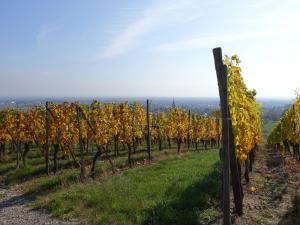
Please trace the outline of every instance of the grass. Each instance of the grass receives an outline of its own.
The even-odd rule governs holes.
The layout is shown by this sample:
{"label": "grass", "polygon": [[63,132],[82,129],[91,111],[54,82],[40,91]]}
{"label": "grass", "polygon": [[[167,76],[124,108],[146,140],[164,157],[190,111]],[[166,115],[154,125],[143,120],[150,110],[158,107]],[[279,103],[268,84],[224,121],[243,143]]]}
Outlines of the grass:
{"label": "grass", "polygon": [[263,139],[263,143],[267,143],[268,136],[271,132],[271,131],[275,126],[277,122],[278,121],[269,120],[264,120],[263,122],[262,133]]}
{"label": "grass", "polygon": [[[219,217],[219,211],[215,208],[219,192],[218,155],[217,150],[199,150],[177,155],[176,149],[171,149],[160,151],[156,150],[152,152],[153,164],[144,166],[147,155],[143,147],[132,156],[132,161],[139,166],[128,170],[126,150],[121,152],[120,156],[113,159],[115,167],[119,170],[114,176],[110,165],[107,161],[98,160],[96,168],[96,180],[87,179],[84,184],[79,181],[79,168],[74,168],[71,160],[59,154],[59,170],[57,174],[45,175],[44,159],[38,149],[33,149],[28,153],[27,166],[16,169],[16,161],[14,152],[10,152],[4,161],[0,162],[0,182],[10,186],[21,185],[25,196],[32,198],[32,207],[46,209],[55,216],[68,220],[76,217],[87,222],[87,224],[185,224],[205,224]],[[90,152],[86,159],[89,165],[94,153]],[[86,167],[88,175],[90,165]]]}
{"label": "grass", "polygon": [[[44,159],[41,153],[38,149],[33,147],[29,153],[27,160],[27,164],[25,168],[20,161],[20,168],[16,169],[16,160],[14,152],[9,152],[6,156],[6,160],[0,162],[0,183],[3,183],[8,186],[12,186],[16,184],[20,184],[37,178],[46,174]],[[153,145],[153,150],[151,154],[153,158],[163,159],[175,154],[176,156],[176,149],[167,149],[160,151],[157,150],[157,146]],[[72,160],[67,157],[63,157],[62,152],[59,152],[58,159],[58,166],[59,171],[63,171],[67,169],[74,168],[74,164]],[[127,152],[123,150],[118,157],[114,158],[113,159],[115,167],[122,169],[128,167]],[[132,155],[132,163],[142,163],[147,156],[147,153],[143,147],[145,147],[140,145],[138,151]],[[109,164],[100,160],[98,160],[96,168],[96,174],[100,174],[111,169]],[[91,150],[85,157],[86,165],[91,164],[91,161],[95,152]],[[50,153],[50,170],[53,170],[53,163],[52,161],[53,157]],[[78,161],[79,159],[79,149],[76,147],[75,152]],[[87,167],[87,172],[89,172],[90,166]]]}
{"label": "grass", "polygon": [[214,207],[218,195],[219,189],[218,154],[217,150],[210,150],[206,151],[194,152],[176,156],[171,156],[167,159],[156,162],[151,165],[130,169],[113,176],[108,176],[104,179],[96,181],[89,181],[84,184],[78,182],[79,170],[68,169],[55,176],[48,177],[44,176],[24,183],[23,187],[26,193],[34,196],[35,201],[33,206],[48,209],[55,216],[65,219],[70,219],[76,217],[83,219],[89,224],[116,224],[120,225],[139,224],[159,224],[164,225],[171,224],[190,225],[205,224],[210,221],[215,219],[219,216],[219,212]]}

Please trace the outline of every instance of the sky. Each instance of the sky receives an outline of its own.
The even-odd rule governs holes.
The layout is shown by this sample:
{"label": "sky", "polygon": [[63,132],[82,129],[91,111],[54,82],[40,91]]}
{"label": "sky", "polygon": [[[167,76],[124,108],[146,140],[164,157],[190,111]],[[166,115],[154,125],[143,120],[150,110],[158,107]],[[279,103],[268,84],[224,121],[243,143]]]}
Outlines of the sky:
{"label": "sky", "polygon": [[296,89],[300,88],[300,71],[298,66],[300,62],[300,0],[294,0],[233,0],[121,0],[91,0],[87,1],[79,0],[0,0],[0,97],[149,97],[218,97],[218,89],[212,51],[216,47],[222,47],[223,53],[229,55],[238,54],[241,60],[242,74],[249,89],[257,89],[258,97],[293,98]]}

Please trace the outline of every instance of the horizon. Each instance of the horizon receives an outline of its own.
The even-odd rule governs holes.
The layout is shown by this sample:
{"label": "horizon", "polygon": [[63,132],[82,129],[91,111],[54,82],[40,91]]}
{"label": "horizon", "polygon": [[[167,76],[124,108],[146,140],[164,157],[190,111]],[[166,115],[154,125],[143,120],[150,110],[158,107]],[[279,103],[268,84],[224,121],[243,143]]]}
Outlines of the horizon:
{"label": "horizon", "polygon": [[[147,99],[151,100],[152,99],[175,99],[173,100],[180,99],[202,99],[215,100],[219,100],[219,96],[166,96],[51,96],[33,96],[29,97],[15,96],[7,96],[1,97],[0,95],[0,101],[7,100],[47,100],[51,99],[60,100],[68,100],[72,99],[76,100],[77,99],[87,100],[96,99],[94,100],[101,99],[143,99],[143,100]],[[276,97],[270,96],[272,97],[257,97],[255,98],[259,101],[263,100],[284,101],[292,101],[296,98],[284,97]]]}

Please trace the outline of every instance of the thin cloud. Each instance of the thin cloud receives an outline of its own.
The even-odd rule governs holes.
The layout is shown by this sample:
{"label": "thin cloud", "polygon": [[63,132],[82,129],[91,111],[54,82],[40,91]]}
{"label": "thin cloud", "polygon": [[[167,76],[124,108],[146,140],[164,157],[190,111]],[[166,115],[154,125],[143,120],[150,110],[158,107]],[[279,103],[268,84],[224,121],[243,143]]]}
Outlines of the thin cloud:
{"label": "thin cloud", "polygon": [[283,20],[273,21],[271,28],[268,30],[239,33],[219,34],[208,36],[197,37],[175,42],[164,43],[154,47],[151,51],[158,52],[178,51],[195,49],[204,48],[210,48],[219,45],[232,42],[239,41],[243,41],[271,37],[288,34],[296,33],[300,32],[300,15],[290,15]]}
{"label": "thin cloud", "polygon": [[137,42],[146,34],[152,31],[156,27],[161,24],[162,21],[167,18],[170,12],[173,12],[184,8],[191,5],[192,0],[185,0],[187,1],[179,0],[171,1],[164,1],[152,8],[144,10],[141,14],[141,17],[137,21],[130,24],[126,27],[116,36],[112,40],[108,47],[105,48],[98,56],[98,58],[103,59],[112,58],[119,55],[123,54],[130,50],[134,45]]}
{"label": "thin cloud", "polygon": [[62,27],[57,25],[55,26],[53,26],[45,25],[41,27],[38,31],[36,35],[36,42],[39,44],[46,39],[47,39],[48,36],[57,31]]}
{"label": "thin cloud", "polygon": [[270,35],[268,32],[255,32],[251,33],[247,33],[231,34],[216,35],[212,36],[200,37],[188,39],[181,41],[169,43],[165,43],[157,46],[152,49],[152,50],[157,52],[174,51],[178,51],[194,49],[199,48],[205,48],[228,42],[233,42],[233,41],[249,39],[266,37]]}

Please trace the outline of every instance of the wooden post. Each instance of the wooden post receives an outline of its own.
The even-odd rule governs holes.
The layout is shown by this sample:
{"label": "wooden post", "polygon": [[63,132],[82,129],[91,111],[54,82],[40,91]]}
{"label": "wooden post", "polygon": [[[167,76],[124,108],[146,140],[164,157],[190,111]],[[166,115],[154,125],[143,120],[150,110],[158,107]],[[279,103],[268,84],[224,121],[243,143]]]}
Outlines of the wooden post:
{"label": "wooden post", "polygon": [[245,161],[245,172],[244,176],[247,184],[249,183],[249,154],[247,158]]}
{"label": "wooden post", "polygon": [[159,151],[163,150],[162,149],[162,144],[161,129],[160,131],[161,127],[159,116],[159,114],[157,111],[156,116],[157,120],[156,120],[157,122],[156,127],[158,134],[158,143]]}
{"label": "wooden post", "polygon": [[222,142],[224,154],[223,171],[223,194],[222,192],[223,200],[223,225],[231,225],[230,212],[230,169],[229,164],[230,166],[229,131],[229,123],[228,125],[229,117],[228,97],[227,78],[227,67],[223,64],[222,57],[222,52],[221,48],[214,48],[213,52],[218,83],[220,99],[221,114],[222,122]]}
{"label": "wooden post", "polygon": [[147,99],[147,113],[146,117],[147,123],[147,145],[148,159],[150,162],[151,158],[151,146],[150,131],[150,123],[149,108],[149,99]]}
{"label": "wooden post", "polygon": [[17,155],[16,153],[17,159],[17,164],[16,166],[18,170],[20,166],[20,152],[21,148],[20,150],[21,145],[20,140],[20,114],[18,110],[17,113],[17,138],[15,146],[16,144],[16,151]]}
{"label": "wooden post", "polygon": [[82,136],[81,123],[80,119],[81,115],[80,111],[78,106],[76,104],[77,119],[77,123],[79,135],[79,139],[80,155],[80,169],[81,173],[80,174],[80,178],[83,179],[85,178],[85,172],[84,155],[84,148]]}
{"label": "wooden post", "polygon": [[[295,110],[295,104],[293,104],[292,107],[292,113],[293,121],[292,119],[293,123],[293,130],[292,134],[293,132],[293,137],[295,137],[297,136],[296,134],[296,130],[295,115],[296,117]],[[297,150],[296,143],[294,140],[296,139],[293,138],[293,142],[292,140],[293,146],[293,156],[296,160],[297,158],[297,152],[296,154]]]}
{"label": "wooden post", "polygon": [[189,109],[188,114],[188,133],[187,137],[188,151],[190,148],[190,133],[191,119],[191,112]]}
{"label": "wooden post", "polygon": [[[239,171],[239,163],[236,157],[235,150],[234,142],[233,129],[231,121],[230,111],[228,105],[228,90],[226,99],[227,103],[227,120],[228,128],[227,132],[228,138],[228,146],[230,157],[230,163],[231,181],[233,193],[235,208],[237,215],[241,216],[243,213],[243,191],[241,183],[241,174]],[[227,84],[227,68],[222,62],[222,53],[221,48],[217,48],[220,50],[214,50],[214,53],[216,53],[215,58],[215,62],[218,57],[217,61],[221,61],[218,63],[222,63],[223,66],[219,66],[219,68],[223,68],[220,72],[224,74],[224,78],[225,79]],[[226,88],[227,90],[227,86],[226,84]]]}
{"label": "wooden post", "polygon": [[46,102],[46,106],[45,123],[45,134],[46,138],[45,145],[45,156],[46,172],[48,176],[49,174],[49,104],[50,103]]}
{"label": "wooden post", "polygon": [[252,148],[249,154],[249,172],[252,172],[253,158],[253,150]]}
{"label": "wooden post", "polygon": [[217,143],[218,148],[220,145],[220,132],[219,134],[220,121],[219,117],[216,113],[216,122],[217,136],[217,141],[216,139]]}

